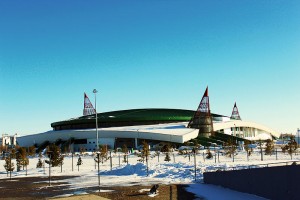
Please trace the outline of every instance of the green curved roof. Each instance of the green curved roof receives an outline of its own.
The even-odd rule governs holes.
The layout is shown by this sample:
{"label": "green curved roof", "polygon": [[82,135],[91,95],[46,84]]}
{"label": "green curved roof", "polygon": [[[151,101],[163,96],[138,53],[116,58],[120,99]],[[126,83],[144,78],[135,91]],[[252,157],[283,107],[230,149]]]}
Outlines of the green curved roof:
{"label": "green curved roof", "polygon": [[[135,109],[115,111],[100,113],[97,114],[98,122],[101,125],[106,124],[105,127],[115,126],[116,124],[121,123],[126,127],[126,124],[131,125],[134,123],[143,124],[144,121],[146,125],[147,124],[151,124],[152,121],[154,125],[158,122],[165,122],[163,123],[172,122],[180,122],[189,121],[193,116],[195,111],[190,110],[176,109],[160,109],[153,108],[149,109]],[[55,122],[50,125],[54,128],[59,126],[63,126],[83,124],[95,124],[95,115],[88,115],[86,116],[82,116],[77,118],[73,118],[68,120]],[[221,116],[217,115],[213,114],[213,116]]]}
{"label": "green curved roof", "polygon": [[[99,121],[99,122],[103,122],[136,121],[188,121],[190,120],[194,113],[195,112],[190,110],[172,109],[133,109],[129,110],[124,110],[107,112],[101,113],[97,113],[97,117]],[[55,122],[51,124],[52,127],[57,125],[64,124],[72,124],[78,122],[84,122],[95,121],[95,115],[89,115],[85,116],[82,116],[77,118],[73,118],[68,120],[63,121]]]}

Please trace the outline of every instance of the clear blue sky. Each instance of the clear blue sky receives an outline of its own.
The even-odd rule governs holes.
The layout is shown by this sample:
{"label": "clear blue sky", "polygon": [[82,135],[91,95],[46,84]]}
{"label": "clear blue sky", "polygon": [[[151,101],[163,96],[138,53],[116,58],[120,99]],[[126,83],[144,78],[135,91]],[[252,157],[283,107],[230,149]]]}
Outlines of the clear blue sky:
{"label": "clear blue sky", "polygon": [[227,1],[181,0],[111,0],[92,0],[88,1],[64,0],[49,1],[29,0],[10,1],[0,0],[0,133],[25,135],[51,130],[50,123],[82,115],[84,91],[94,101],[92,90],[96,88],[99,92],[97,96],[98,112],[137,108],[167,108],[196,109],[206,87],[209,86],[211,112],[230,116],[235,100],[239,109],[242,119],[261,123],[280,132],[295,132],[300,126],[300,94],[299,90],[300,60],[300,0],[267,0],[231,0]]}

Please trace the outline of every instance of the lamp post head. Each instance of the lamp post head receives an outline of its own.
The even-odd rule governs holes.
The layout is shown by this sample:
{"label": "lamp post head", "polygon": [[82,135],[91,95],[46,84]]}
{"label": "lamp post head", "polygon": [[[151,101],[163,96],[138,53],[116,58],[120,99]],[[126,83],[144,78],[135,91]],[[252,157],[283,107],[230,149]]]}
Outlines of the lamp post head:
{"label": "lamp post head", "polygon": [[95,88],[93,91],[93,93],[97,93],[98,92]]}

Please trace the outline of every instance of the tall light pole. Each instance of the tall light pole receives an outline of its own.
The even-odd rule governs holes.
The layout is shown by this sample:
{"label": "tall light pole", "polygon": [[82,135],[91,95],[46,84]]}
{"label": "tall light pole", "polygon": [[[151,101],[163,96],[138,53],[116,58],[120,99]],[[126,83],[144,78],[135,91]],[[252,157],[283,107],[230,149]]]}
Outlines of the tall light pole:
{"label": "tall light pole", "polygon": [[99,193],[100,191],[100,165],[99,167],[100,161],[100,152],[97,152],[97,157],[98,171],[98,179]]}
{"label": "tall light pole", "polygon": [[96,93],[99,92],[95,89],[94,88],[93,92],[95,95],[95,110],[96,116],[95,114],[96,122],[96,146],[97,144],[96,151],[100,150],[99,149],[98,140],[98,127],[97,112],[96,97]]}
{"label": "tall light pole", "polygon": [[236,124],[234,124],[234,135],[236,138]]}

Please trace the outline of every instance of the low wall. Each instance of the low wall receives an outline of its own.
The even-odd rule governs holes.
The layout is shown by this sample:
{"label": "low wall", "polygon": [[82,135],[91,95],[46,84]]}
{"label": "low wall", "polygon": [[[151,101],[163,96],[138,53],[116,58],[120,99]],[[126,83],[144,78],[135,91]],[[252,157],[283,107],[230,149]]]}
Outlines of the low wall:
{"label": "low wall", "polygon": [[219,185],[235,190],[246,193],[250,193],[259,196],[274,200],[276,199],[280,200],[285,199],[300,199],[300,165],[290,165],[288,166],[257,168],[230,171],[226,171],[208,172],[204,173],[204,183],[211,184]]}

